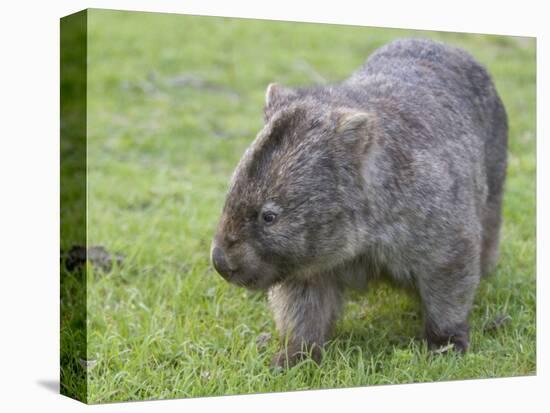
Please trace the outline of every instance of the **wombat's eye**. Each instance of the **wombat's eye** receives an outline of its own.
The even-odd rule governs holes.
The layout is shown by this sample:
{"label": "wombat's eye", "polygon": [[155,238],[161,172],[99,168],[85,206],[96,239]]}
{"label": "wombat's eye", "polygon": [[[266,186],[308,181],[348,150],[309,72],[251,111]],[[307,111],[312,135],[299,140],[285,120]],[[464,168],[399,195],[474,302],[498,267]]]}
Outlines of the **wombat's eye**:
{"label": "wombat's eye", "polygon": [[276,220],[277,216],[274,212],[270,211],[267,211],[262,213],[262,220],[265,225],[272,225]]}

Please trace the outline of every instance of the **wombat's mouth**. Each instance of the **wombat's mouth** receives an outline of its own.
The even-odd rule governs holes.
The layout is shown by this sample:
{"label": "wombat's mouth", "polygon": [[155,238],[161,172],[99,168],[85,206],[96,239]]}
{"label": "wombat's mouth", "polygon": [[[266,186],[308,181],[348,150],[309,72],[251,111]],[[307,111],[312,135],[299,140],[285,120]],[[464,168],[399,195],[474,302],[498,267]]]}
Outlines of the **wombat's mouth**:
{"label": "wombat's mouth", "polygon": [[249,279],[241,281],[240,284],[242,287],[249,288],[253,289],[258,283],[258,278],[256,277],[254,277]]}
{"label": "wombat's mouth", "polygon": [[246,279],[234,279],[230,281],[241,287],[248,288],[246,289],[253,290],[261,290],[267,288],[262,286],[260,280],[257,276],[253,276]]}
{"label": "wombat's mouth", "polygon": [[255,291],[259,291],[266,290],[270,288],[274,285],[281,281],[282,277],[266,277],[250,276],[252,277],[245,278],[235,277],[228,281],[236,286],[243,287],[250,290]]}

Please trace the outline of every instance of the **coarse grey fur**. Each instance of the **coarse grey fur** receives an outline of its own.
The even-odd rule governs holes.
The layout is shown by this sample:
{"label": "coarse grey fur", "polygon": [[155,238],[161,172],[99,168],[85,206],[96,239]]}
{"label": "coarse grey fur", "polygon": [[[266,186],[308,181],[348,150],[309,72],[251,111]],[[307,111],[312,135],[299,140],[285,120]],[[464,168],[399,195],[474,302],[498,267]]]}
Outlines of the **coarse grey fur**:
{"label": "coarse grey fur", "polygon": [[394,41],[374,52],[361,69],[339,84],[293,89],[271,84],[266,92],[265,125],[244,155],[234,173],[212,247],[212,261],[218,272],[231,282],[253,289],[269,289],[269,299],[284,346],[274,359],[274,365],[293,364],[306,348],[317,361],[339,315],[345,288],[365,288],[370,280],[387,277],[418,292],[423,308],[426,339],[431,348],[452,343],[457,351],[468,350],[468,316],[480,276],[489,272],[497,262],[503,186],[506,172],[507,120],[505,109],[486,70],[465,51],[429,40],[409,39]]}

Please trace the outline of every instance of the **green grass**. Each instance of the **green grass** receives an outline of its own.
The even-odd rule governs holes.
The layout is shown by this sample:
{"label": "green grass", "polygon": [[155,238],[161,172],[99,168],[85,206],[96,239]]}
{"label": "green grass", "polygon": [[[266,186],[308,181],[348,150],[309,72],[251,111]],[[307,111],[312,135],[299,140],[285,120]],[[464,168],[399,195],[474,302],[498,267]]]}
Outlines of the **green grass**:
{"label": "green grass", "polygon": [[[87,389],[89,403],[131,400],[204,396],[524,375],[536,374],[535,289],[535,43],[533,39],[489,36],[155,14],[95,11],[89,13],[88,132],[88,242],[125,255],[124,264],[107,273],[89,267],[87,298],[87,358],[96,364],[89,369]],[[494,275],[481,284],[471,316],[471,351],[463,357],[452,354],[432,357],[421,342],[412,339],[422,331],[419,304],[402,292],[382,285],[362,295],[352,293],[333,340],[328,344],[321,367],[308,360],[288,371],[270,371],[269,361],[276,348],[276,333],[264,294],[250,292],[229,285],[213,272],[209,263],[209,247],[231,173],[243,152],[261,127],[264,90],[272,80],[288,85],[308,85],[320,80],[339,81],[356,69],[374,49],[395,38],[422,35],[466,48],[490,70],[510,116],[509,170],[507,178],[500,263]],[[512,318],[493,332],[483,328],[501,314]],[[263,346],[256,345],[256,338],[265,331],[274,337]]]}

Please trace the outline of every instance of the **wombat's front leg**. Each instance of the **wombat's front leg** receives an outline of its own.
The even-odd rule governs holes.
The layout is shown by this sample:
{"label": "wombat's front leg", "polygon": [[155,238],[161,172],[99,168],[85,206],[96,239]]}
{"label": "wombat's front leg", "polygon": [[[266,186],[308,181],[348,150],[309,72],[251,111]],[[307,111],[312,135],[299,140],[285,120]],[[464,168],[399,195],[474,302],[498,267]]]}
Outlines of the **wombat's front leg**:
{"label": "wombat's front leg", "polygon": [[313,359],[319,363],[321,359],[321,348],[328,339],[335,321],[338,318],[342,302],[342,289],[337,283],[330,280],[319,279],[315,280],[301,281],[296,280],[286,281],[272,288],[269,293],[269,302],[274,313],[275,321],[281,337],[282,348],[274,357],[272,362],[273,366],[289,367],[295,364],[307,352],[311,352]]}

